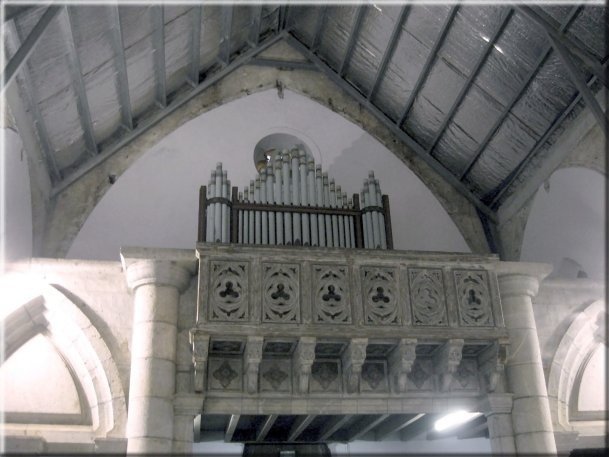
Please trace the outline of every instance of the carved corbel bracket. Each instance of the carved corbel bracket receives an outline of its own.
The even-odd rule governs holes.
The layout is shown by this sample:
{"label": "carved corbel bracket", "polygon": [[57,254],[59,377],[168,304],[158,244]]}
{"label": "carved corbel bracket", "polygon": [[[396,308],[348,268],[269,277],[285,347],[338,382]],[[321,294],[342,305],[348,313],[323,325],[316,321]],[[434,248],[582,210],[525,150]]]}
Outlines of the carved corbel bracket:
{"label": "carved corbel bracket", "polygon": [[248,336],[245,349],[244,362],[245,383],[246,389],[249,394],[254,394],[258,392],[258,376],[260,363],[262,359],[262,355],[264,338],[257,336]]}
{"label": "carved corbel bracket", "polygon": [[343,353],[342,358],[343,371],[345,379],[346,391],[349,393],[355,393],[359,391],[360,382],[362,367],[366,358],[366,348],[368,344],[368,338],[353,338],[348,346]]}
{"label": "carved corbel bracket", "polygon": [[404,338],[399,341],[398,345],[389,355],[388,360],[390,375],[393,380],[396,393],[403,393],[406,391],[407,381],[407,377],[412,369],[416,356],[416,351],[417,339],[413,338]]}
{"label": "carved corbel bracket", "polygon": [[495,341],[478,356],[478,367],[481,383],[486,389],[487,392],[494,392],[497,387],[499,377],[503,373],[508,353],[509,342],[505,339]]}
{"label": "carved corbel bracket", "polygon": [[301,337],[295,350],[293,356],[293,363],[294,377],[297,387],[299,393],[304,394],[308,393],[311,370],[312,365],[315,359],[315,355],[316,337]]}
{"label": "carved corbel bracket", "polygon": [[441,391],[446,393],[449,389],[453,375],[456,371],[462,359],[462,349],[464,345],[464,339],[450,339],[442,346],[434,356],[434,365],[436,374],[438,374],[440,382],[439,385]]}
{"label": "carved corbel bracket", "polygon": [[192,360],[194,368],[194,388],[195,392],[203,392],[205,387],[205,380],[209,350],[209,343],[210,339],[209,335],[204,335],[195,331],[191,330],[189,334],[189,339],[193,353]]}

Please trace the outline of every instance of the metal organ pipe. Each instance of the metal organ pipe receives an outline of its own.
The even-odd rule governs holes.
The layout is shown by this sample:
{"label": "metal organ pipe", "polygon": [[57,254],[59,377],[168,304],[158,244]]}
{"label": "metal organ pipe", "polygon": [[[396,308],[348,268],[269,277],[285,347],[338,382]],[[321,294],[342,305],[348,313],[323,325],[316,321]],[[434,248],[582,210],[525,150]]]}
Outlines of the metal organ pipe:
{"label": "metal organ pipe", "polygon": [[[284,205],[288,205],[291,203],[290,186],[290,158],[287,150],[284,150],[282,160],[282,173],[283,195],[283,201]],[[284,213],[284,224],[285,242],[288,246],[292,244],[292,218],[290,213]]]}
{"label": "metal organ pipe", "polygon": [[[274,186],[274,176],[273,169],[272,165],[267,165],[266,195],[267,203],[271,204],[275,203],[273,192]],[[275,214],[272,212],[268,212],[268,243],[272,245],[276,245],[275,217]]]}
{"label": "metal organ pipe", "polygon": [[[371,216],[373,230],[372,245],[373,248],[380,248],[381,244],[380,235],[380,230],[379,215],[377,210],[374,209],[370,212]],[[369,200],[370,206],[374,208],[378,207],[377,201],[377,197],[376,186],[373,172],[370,172],[368,181],[369,185]]]}
{"label": "metal organ pipe", "polygon": [[[250,243],[249,234],[249,210],[243,211],[243,216],[240,220],[240,224],[243,228],[243,241],[246,245]],[[249,187],[245,186],[243,194],[243,201],[249,204]]]}
{"label": "metal organ pipe", "polygon": [[[307,201],[310,206],[316,206],[315,201],[316,201],[315,190],[315,167],[313,159],[309,159],[307,165]],[[318,246],[319,244],[318,238],[317,215],[311,213],[310,218],[311,246]]]}
{"label": "metal organ pipe", "polygon": [[[338,235],[339,233],[338,239],[340,248],[346,246],[345,238],[344,223],[344,218],[341,214],[338,217]],[[337,207],[343,209],[343,202],[341,189],[340,185],[335,187],[336,193],[336,197]]]}
{"label": "metal organ pipe", "polygon": [[[300,205],[300,200],[299,172],[298,169],[299,165],[298,150],[293,148],[290,152],[291,162],[291,185],[292,205]],[[293,245],[302,245],[301,222],[301,215],[298,213],[293,213]]]}
{"label": "metal organ pipe", "polygon": [[[330,201],[330,192],[328,180],[328,176],[326,172],[322,173],[323,181],[323,206],[328,208],[331,206]],[[326,246],[334,246],[333,242],[332,223],[332,217],[329,215],[325,215],[326,241]]]}
{"label": "metal organ pipe", "polygon": [[223,171],[223,179],[224,183],[223,192],[223,198],[227,200],[222,202],[222,242],[227,244],[230,240],[230,209],[228,204],[230,192],[230,182],[227,178],[227,171]]}
{"label": "metal organ pipe", "polygon": [[[379,213],[379,221],[380,233],[381,249],[387,249],[386,228],[385,224],[384,213]],[[375,185],[377,193],[377,198],[378,206],[382,206],[382,193],[380,187],[379,180],[375,178]]]}
{"label": "metal organ pipe", "polygon": [[[254,211],[250,209],[249,214],[249,244],[256,244],[255,237],[255,220]],[[256,201],[254,197],[255,191],[254,193],[255,185],[254,180],[250,180],[250,202],[255,202]]]}
{"label": "metal organ pipe", "polygon": [[[308,206],[307,177],[307,172],[306,155],[303,149],[299,149],[299,170],[300,192],[300,200],[299,204],[302,206]],[[305,247],[310,245],[309,220],[309,215],[305,213],[302,216],[302,243]]]}
{"label": "metal organ pipe", "polygon": [[[282,193],[282,162],[281,157],[279,154],[274,157],[275,178],[274,185],[274,197],[275,203],[279,204],[283,204]],[[284,244],[284,235],[283,231],[284,229],[283,224],[284,220],[284,216],[282,212],[275,212],[274,216],[276,221],[276,240],[278,245]]]}
{"label": "metal organ pipe", "polygon": [[[267,203],[267,182],[267,175],[266,170],[264,167],[260,172],[260,203],[265,204]],[[261,244],[268,244],[268,216],[266,211],[261,211]]]}
{"label": "metal organ pipe", "polygon": [[[222,217],[221,204],[217,201],[214,205],[214,227],[213,242],[221,242],[221,221]],[[215,198],[220,198],[222,194],[222,179],[223,175],[222,170],[222,164],[217,162],[216,169]]]}
{"label": "metal organ pipe", "polygon": [[[207,214],[206,241],[209,242],[214,242],[214,224],[215,208],[214,204],[209,204],[206,210]],[[211,179],[209,180],[208,187],[207,197],[210,198],[215,197],[215,185],[216,173],[214,169],[211,173]]]}
{"label": "metal organ pipe", "polygon": [[[321,167],[321,165],[317,165],[315,170],[316,182],[316,198],[315,203],[317,207],[323,207],[324,198],[323,191],[323,177]],[[326,240],[325,221],[324,215],[320,215],[317,219],[318,226],[319,242],[319,246],[327,246]]]}
{"label": "metal organ pipe", "polygon": [[[255,223],[255,244],[261,244],[261,217],[260,211],[255,211],[254,217]],[[260,194],[260,178],[259,176],[255,178],[254,193],[254,203],[261,203]]]}

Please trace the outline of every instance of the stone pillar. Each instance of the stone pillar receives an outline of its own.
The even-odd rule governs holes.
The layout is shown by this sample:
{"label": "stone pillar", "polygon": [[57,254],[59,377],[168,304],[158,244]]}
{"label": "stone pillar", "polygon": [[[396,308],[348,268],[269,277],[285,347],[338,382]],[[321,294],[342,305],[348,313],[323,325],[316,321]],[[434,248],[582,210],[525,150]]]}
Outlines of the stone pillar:
{"label": "stone pillar", "polygon": [[489,394],[481,409],[486,414],[487,421],[492,454],[515,454],[516,452],[512,422],[512,394]]}
{"label": "stone pillar", "polygon": [[507,388],[513,395],[512,420],[516,453],[535,453],[556,454],[556,448],[538,338],[531,299],[537,294],[540,281],[551,272],[551,265],[513,262],[500,262],[497,268],[499,287],[506,326],[508,330],[510,345],[506,365]]}
{"label": "stone pillar", "polygon": [[187,287],[196,268],[196,261],[193,255],[185,256],[183,251],[156,249],[123,249],[121,253],[129,287],[134,290],[134,304],[127,432],[127,453],[172,453],[174,426],[174,414],[173,399],[175,392],[177,331],[178,308],[180,293]]}

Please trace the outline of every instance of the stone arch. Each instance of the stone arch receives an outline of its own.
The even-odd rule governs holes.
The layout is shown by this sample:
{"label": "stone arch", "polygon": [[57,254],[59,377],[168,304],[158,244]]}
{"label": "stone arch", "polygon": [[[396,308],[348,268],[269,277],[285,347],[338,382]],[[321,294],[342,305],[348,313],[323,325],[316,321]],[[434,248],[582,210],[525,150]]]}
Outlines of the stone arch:
{"label": "stone arch", "polygon": [[572,431],[574,428],[569,416],[570,404],[575,383],[578,375],[585,366],[593,351],[597,348],[599,343],[606,342],[606,329],[604,323],[606,319],[605,301],[600,300],[592,303],[576,316],[560,342],[552,360],[548,377],[548,394],[554,427],[562,431]]}
{"label": "stone arch", "polygon": [[61,442],[66,439],[66,433],[72,434],[70,440],[90,443],[99,438],[120,438],[124,436],[127,416],[126,400],[117,366],[107,345],[93,324],[69,298],[50,284],[35,283],[31,286],[36,289],[35,297],[19,306],[3,319],[5,359],[7,359],[29,341],[38,335],[46,337],[66,364],[78,393],[85,420],[77,425],[46,424],[21,426],[17,424],[4,424],[4,436],[19,435],[24,434],[20,428],[27,427],[27,436],[35,436],[51,442]]}
{"label": "stone arch", "polygon": [[[278,68],[243,65],[181,106],[175,108],[172,113],[125,146],[57,195],[52,211],[47,222],[42,256],[64,257],[86,219],[111,185],[108,175],[120,176],[143,154],[163,138],[187,122],[217,107],[256,92],[277,88],[279,92],[286,89],[307,97],[342,116],[349,121],[360,127],[392,152],[414,172],[429,189],[455,223],[473,253],[490,253],[483,228],[474,206],[447,183],[428,165],[406,146],[379,121],[354,99],[319,72],[306,70],[283,70]],[[290,60],[302,60],[302,56],[285,42],[280,42],[268,51]]]}

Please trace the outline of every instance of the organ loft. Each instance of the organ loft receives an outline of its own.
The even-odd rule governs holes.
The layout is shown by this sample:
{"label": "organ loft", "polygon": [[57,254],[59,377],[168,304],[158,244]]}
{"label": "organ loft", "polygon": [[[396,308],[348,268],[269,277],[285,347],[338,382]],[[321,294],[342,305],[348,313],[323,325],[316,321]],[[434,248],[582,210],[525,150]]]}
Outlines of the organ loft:
{"label": "organ loft", "polygon": [[607,455],[606,177],[608,26],[605,6],[596,1],[564,2],[314,2],[41,2],[0,1],[0,31],[5,59],[0,86],[0,188],[0,453],[30,455],[166,455],[308,457],[364,455]]}

